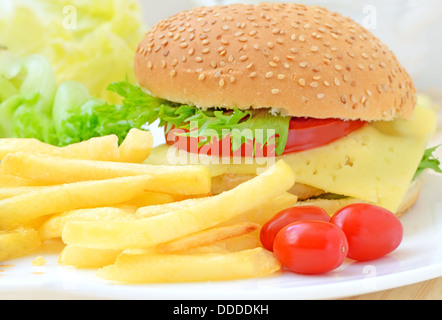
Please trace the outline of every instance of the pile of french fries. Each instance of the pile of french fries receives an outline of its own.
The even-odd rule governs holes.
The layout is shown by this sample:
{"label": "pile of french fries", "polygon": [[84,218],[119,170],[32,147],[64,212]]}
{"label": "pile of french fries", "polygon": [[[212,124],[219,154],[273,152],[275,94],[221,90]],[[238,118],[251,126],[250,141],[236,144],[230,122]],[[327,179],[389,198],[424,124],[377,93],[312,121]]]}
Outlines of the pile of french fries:
{"label": "pile of french fries", "polygon": [[152,149],[153,140],[150,132],[133,129],[120,146],[116,136],[100,137],[62,148],[48,145],[33,139],[0,139],[0,261],[10,260],[33,252],[46,241],[63,241],[64,247],[59,254],[58,263],[83,268],[95,268],[99,277],[113,281],[127,283],[156,283],[230,280],[266,276],[278,272],[282,267],[274,256],[259,245],[259,228],[280,210],[293,206],[297,201],[296,197],[286,192],[295,184],[294,174],[287,164],[280,161],[255,178],[231,190],[215,196],[211,196],[211,178],[205,166],[156,166],[143,164]]}

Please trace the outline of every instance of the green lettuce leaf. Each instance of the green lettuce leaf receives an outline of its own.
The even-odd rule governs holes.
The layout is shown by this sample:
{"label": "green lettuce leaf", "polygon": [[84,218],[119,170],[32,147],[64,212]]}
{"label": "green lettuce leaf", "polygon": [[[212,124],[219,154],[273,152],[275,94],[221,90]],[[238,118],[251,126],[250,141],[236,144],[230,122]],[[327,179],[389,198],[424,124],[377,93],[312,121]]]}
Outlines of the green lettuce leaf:
{"label": "green lettuce leaf", "polygon": [[221,140],[230,134],[232,143],[232,151],[237,151],[247,140],[252,140],[263,145],[276,144],[276,154],[281,155],[285,148],[288,135],[290,117],[285,117],[273,115],[267,110],[252,110],[242,111],[238,109],[228,110],[211,109],[207,110],[202,110],[192,106],[179,104],[155,98],[147,94],[140,88],[126,81],[111,84],[108,89],[123,97],[123,103],[118,112],[129,113],[129,119],[137,119],[132,125],[136,127],[143,123],[151,124],[159,119],[161,126],[165,126],[167,133],[174,127],[189,131],[178,135],[200,138],[200,146],[210,143],[214,138]]}
{"label": "green lettuce leaf", "polygon": [[420,164],[418,168],[414,178],[416,178],[424,171],[428,169],[432,170],[437,173],[442,173],[442,170],[440,166],[440,161],[434,156],[434,152],[441,146],[435,146],[437,147],[427,149],[424,154]]}

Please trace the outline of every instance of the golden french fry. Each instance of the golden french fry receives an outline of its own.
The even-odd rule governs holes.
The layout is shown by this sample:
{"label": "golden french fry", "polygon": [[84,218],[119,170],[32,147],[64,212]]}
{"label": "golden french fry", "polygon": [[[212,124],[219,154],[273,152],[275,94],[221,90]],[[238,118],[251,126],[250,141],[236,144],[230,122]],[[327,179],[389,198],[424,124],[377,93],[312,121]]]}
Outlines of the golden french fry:
{"label": "golden french fry", "polygon": [[0,173],[0,187],[3,188],[23,187],[26,186],[37,186],[40,184],[37,182],[29,179],[25,179],[23,178],[11,175],[5,175]]}
{"label": "golden french fry", "polygon": [[278,213],[283,210],[294,206],[297,202],[297,197],[290,193],[285,193],[280,195],[253,209],[248,211],[243,214],[236,217],[220,225],[220,226],[233,224],[247,221],[256,223],[262,226],[263,225],[272,218]]}
{"label": "golden french fry", "polygon": [[137,129],[131,129],[124,140],[121,144],[119,148],[120,152],[120,162],[137,163],[142,163],[148,158],[153,146],[153,137],[151,132]]}
{"label": "golden french fry", "polygon": [[253,233],[246,234],[241,236],[228,239],[221,241],[216,244],[221,247],[230,252],[234,252],[238,251],[249,250],[254,248],[261,247],[259,236],[259,232],[251,232]]}
{"label": "golden french fry", "polygon": [[30,192],[7,199],[0,200],[0,223],[7,224],[12,224],[25,222],[43,216],[78,209],[110,206],[128,201],[141,194],[152,184],[152,176],[135,176],[98,181],[90,181],[61,185],[42,187],[37,191]]}
{"label": "golden french fry", "polygon": [[0,200],[7,199],[16,196],[40,190],[40,189],[44,187],[38,186],[32,186],[30,187],[24,186],[20,187],[0,188]]}
{"label": "golden french fry", "polygon": [[146,207],[141,207],[136,211],[135,216],[138,218],[148,218],[165,214],[171,212],[184,209],[191,208],[204,201],[208,199],[208,197],[204,198],[195,198],[178,201],[165,204],[145,206]]}
{"label": "golden french fry", "polygon": [[46,220],[41,226],[38,231],[41,239],[43,241],[50,239],[61,237],[63,228],[67,222],[72,221],[112,221],[134,219],[134,215],[131,213],[121,209],[112,207],[100,207],[102,208],[83,209],[68,211],[53,216]]}
{"label": "golden french fry", "polygon": [[265,276],[273,274],[281,269],[281,265],[272,253],[260,248],[233,253],[184,255],[133,255],[123,254],[118,257],[115,263],[98,270],[97,275],[102,278],[125,283],[162,283],[185,282],[214,281],[220,281],[240,279]]}
{"label": "golden french fry", "polygon": [[41,242],[38,235],[37,231],[31,228],[25,227],[19,227],[12,230],[4,231],[0,231],[0,261],[4,261],[14,259],[20,257],[29,253],[36,249],[40,246]]}
{"label": "golden french fry", "polygon": [[118,142],[118,136],[113,135],[97,138],[93,138],[89,140],[63,147],[58,147],[44,143],[36,139],[24,139],[14,138],[0,139],[0,161],[8,154],[13,153],[18,153],[41,154],[55,156],[64,158],[96,160],[111,161],[118,161],[120,157]]}
{"label": "golden french fry", "polygon": [[122,204],[123,205],[131,206],[137,208],[137,209],[142,207],[156,205],[172,203],[175,201],[175,197],[173,195],[164,193],[150,192],[146,192],[142,194],[131,200],[127,202]]}
{"label": "golden french fry", "polygon": [[2,160],[6,155],[10,153],[25,152],[36,154],[41,154],[54,155],[62,157],[74,157],[75,155],[71,152],[67,150],[44,143],[36,139],[28,139],[8,138],[0,139],[0,160]]}
{"label": "golden french fry", "polygon": [[68,152],[74,155],[74,157],[69,157],[67,158],[80,159],[96,160],[107,161],[119,161],[120,157],[120,152],[118,143],[119,141],[117,135],[108,135],[108,136],[92,138],[88,140],[66,146],[60,149],[63,151]]}
{"label": "golden french fry", "polygon": [[275,165],[253,179],[248,181],[233,189],[216,196],[200,199],[193,207],[181,209],[150,218],[137,219],[133,221],[113,221],[104,223],[90,222],[73,222],[67,223],[63,231],[62,238],[65,243],[95,248],[112,249],[147,248],[166,242],[180,238],[190,234],[216,226],[260,205],[285,192],[295,184],[295,177],[291,168],[283,161],[278,161]]}
{"label": "golden french fry", "polygon": [[197,247],[210,245],[220,241],[250,233],[259,229],[259,225],[252,223],[245,222],[234,225],[210,229],[198,232],[172,241],[167,243],[161,244],[156,247],[156,251],[159,253],[168,253],[186,250]]}
{"label": "golden french fry", "polygon": [[22,153],[5,155],[1,165],[1,172],[4,174],[13,174],[20,177],[37,181],[48,184],[74,183],[75,182],[95,180],[110,179],[120,177],[143,175],[151,175],[153,179],[151,185],[145,191],[164,193],[190,195],[195,194],[205,194],[210,192],[211,186],[211,181],[209,170],[203,166],[159,166],[140,164],[121,163],[105,161],[97,161],[70,159],[40,155],[33,155]]}
{"label": "golden french fry", "polygon": [[100,268],[105,266],[110,265],[115,262],[116,258],[121,254],[122,250],[107,250],[86,248],[77,246],[67,245],[62,251],[59,255],[58,259],[58,263],[62,265],[67,265],[74,266],[77,268],[81,268],[85,269],[90,268]]}

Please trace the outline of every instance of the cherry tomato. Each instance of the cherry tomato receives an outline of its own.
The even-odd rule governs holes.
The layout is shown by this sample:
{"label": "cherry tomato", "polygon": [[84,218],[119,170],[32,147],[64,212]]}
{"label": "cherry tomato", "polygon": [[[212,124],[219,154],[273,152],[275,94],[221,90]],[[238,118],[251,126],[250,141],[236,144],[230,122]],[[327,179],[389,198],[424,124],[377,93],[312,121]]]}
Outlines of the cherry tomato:
{"label": "cherry tomato", "polygon": [[[326,145],[347,135],[363,127],[367,123],[362,121],[347,121],[336,119],[293,118],[290,122],[286,146],[283,154],[305,151]],[[235,156],[244,157],[251,157],[253,151],[255,158],[275,156],[275,145],[271,145],[263,147],[259,143],[255,149],[250,140],[234,153],[231,151],[231,147],[230,135],[221,140],[215,139],[212,142],[201,147],[198,146],[199,138],[184,137],[174,134],[177,132],[182,132],[187,130],[173,128],[167,135],[167,143],[190,153],[198,153],[208,155],[219,156],[220,154],[225,157]]]}
{"label": "cherry tomato", "polygon": [[330,221],[330,217],[324,209],[318,207],[310,206],[303,206],[299,207],[295,207],[289,208],[278,213],[273,218],[263,225],[260,233],[260,237],[261,243],[266,250],[273,251],[273,243],[276,236],[279,231],[284,227],[294,222],[310,220],[317,220],[329,222]]}
{"label": "cherry tomato", "polygon": [[342,265],[348,253],[348,243],[345,235],[343,231],[335,225],[328,222],[320,221],[302,221],[290,224],[282,229],[280,231],[275,238],[273,249],[276,258],[289,270],[296,273],[309,275],[326,273],[335,269]]}
{"label": "cherry tomato", "polygon": [[400,221],[392,212],[380,207],[368,204],[353,204],[340,210],[332,217],[331,222],[343,230],[347,237],[349,244],[349,251],[348,258],[359,261],[365,261],[378,259],[394,251],[401,244],[403,237],[403,227]]}

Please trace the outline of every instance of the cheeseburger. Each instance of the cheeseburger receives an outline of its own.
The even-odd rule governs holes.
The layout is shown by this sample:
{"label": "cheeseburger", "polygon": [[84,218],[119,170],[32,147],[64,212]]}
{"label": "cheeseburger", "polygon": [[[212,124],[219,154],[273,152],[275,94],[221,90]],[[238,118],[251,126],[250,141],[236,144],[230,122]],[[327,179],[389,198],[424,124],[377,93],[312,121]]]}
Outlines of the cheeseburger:
{"label": "cheeseburger", "polygon": [[418,198],[421,184],[416,174],[428,143],[436,128],[436,115],[431,109],[419,104],[412,79],[385,44],[351,19],[319,7],[294,4],[273,4],[239,5],[204,7],[181,12],[160,22],[148,32],[137,48],[134,68],[142,98],[136,99],[149,115],[151,123],[158,119],[165,129],[167,143],[154,149],[148,163],[183,165],[197,162],[207,166],[212,174],[213,194],[220,193],[254,177],[267,162],[284,159],[293,169],[298,181],[291,191],[298,196],[299,203],[361,201],[376,204],[400,215],[412,206]]}

